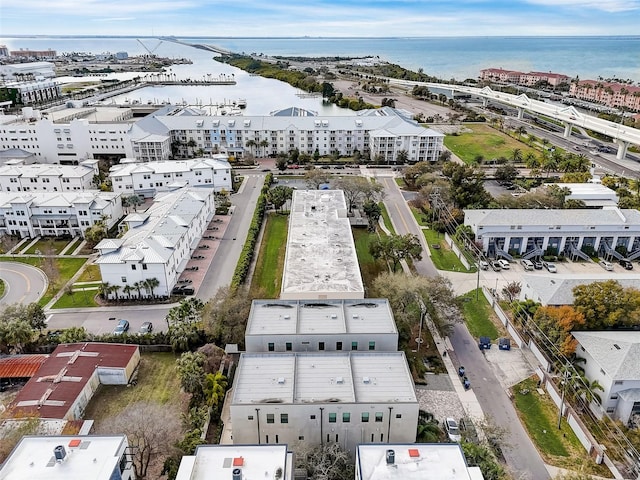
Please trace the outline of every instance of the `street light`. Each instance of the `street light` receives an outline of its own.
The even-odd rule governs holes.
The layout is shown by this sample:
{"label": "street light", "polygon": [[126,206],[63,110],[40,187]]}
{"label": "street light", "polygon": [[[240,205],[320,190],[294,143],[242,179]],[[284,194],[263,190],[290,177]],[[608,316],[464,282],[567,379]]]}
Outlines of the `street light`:
{"label": "street light", "polygon": [[420,346],[423,341],[421,331],[422,333],[422,325],[424,321],[424,318],[427,312],[426,307],[423,300],[420,296],[416,295],[416,297],[420,306],[421,311],[419,323],[419,335],[417,339],[416,340],[417,346],[417,350],[415,351],[419,352]]}

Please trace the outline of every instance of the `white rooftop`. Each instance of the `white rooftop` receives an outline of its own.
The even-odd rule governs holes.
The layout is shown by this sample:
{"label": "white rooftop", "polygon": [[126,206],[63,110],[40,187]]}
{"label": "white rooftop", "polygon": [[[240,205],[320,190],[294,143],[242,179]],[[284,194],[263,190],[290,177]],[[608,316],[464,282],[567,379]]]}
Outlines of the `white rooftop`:
{"label": "white rooftop", "polygon": [[333,352],[329,353],[243,353],[241,357],[234,387],[233,405],[271,403],[294,404],[323,403],[412,403],[417,402],[412,378],[403,352],[376,353],[362,352]]}
{"label": "white rooftop", "polygon": [[296,298],[304,294],[315,295],[319,298],[364,298],[364,287],[356,254],[355,246],[347,213],[347,207],[344,193],[340,190],[295,190],[293,193],[281,294],[281,298]]}
{"label": "white rooftop", "polygon": [[34,207],[40,206],[55,207],[69,207],[75,205],[88,205],[88,208],[95,209],[103,209],[108,203],[119,201],[120,193],[108,192],[103,192],[95,190],[87,190],[83,191],[55,192],[0,192],[0,207],[7,208],[13,205],[30,204]]}
{"label": "white rooftop", "polygon": [[171,173],[186,172],[199,169],[212,169],[216,170],[231,169],[230,165],[228,161],[221,158],[198,158],[198,159],[174,161],[165,161],[138,163],[128,163],[115,165],[110,168],[110,177],[122,177],[129,176],[135,173],[154,173],[158,174]]}
{"label": "white rooftop", "polygon": [[573,288],[580,285],[587,285],[596,282],[603,282],[614,279],[626,288],[631,287],[640,289],[640,275],[632,273],[617,273],[613,275],[609,272],[602,271],[603,273],[584,275],[585,274],[525,274],[521,276],[525,287],[523,292],[529,289],[534,292],[535,296],[529,295],[529,298],[544,305],[570,305],[574,304]]}
{"label": "white rooftop", "polygon": [[[479,467],[468,467],[462,449],[458,443],[446,444],[365,444],[357,446],[356,457],[356,477],[360,480],[424,480],[428,479],[447,480],[483,480]],[[388,450],[393,450],[394,460],[393,465],[387,464],[387,454]]]}
{"label": "white rooftop", "polygon": [[397,333],[395,321],[387,299],[373,299],[340,300],[253,300],[245,335],[272,335],[276,334],[289,335],[299,334],[382,333]]}
{"label": "white rooftop", "polygon": [[241,470],[243,479],[277,479],[276,473],[280,468],[282,472],[281,479],[286,480],[293,477],[292,455],[288,453],[286,445],[201,445],[197,447],[194,456],[183,456],[176,480],[208,480],[212,479],[227,480],[232,480],[232,471],[237,468]]}
{"label": "white rooftop", "polygon": [[604,208],[606,209],[490,209],[476,210],[464,209],[465,224],[473,226],[497,226],[532,225],[547,226],[551,225],[572,226],[579,227],[587,231],[588,227],[597,225],[612,226],[632,225],[640,228],[640,211],[632,209]]}
{"label": "white rooftop", "polygon": [[[640,380],[640,331],[571,331],[572,335],[606,373],[612,380],[635,381]],[[577,349],[578,356],[581,349]]]}
{"label": "white rooftop", "polygon": [[0,176],[9,176],[33,178],[43,176],[52,176],[68,178],[81,178],[89,174],[93,174],[95,170],[93,166],[89,165],[69,165],[47,164],[30,164],[28,165],[8,165],[0,166]]}
{"label": "white rooftop", "polygon": [[[22,438],[0,469],[0,480],[110,480],[115,469],[120,461],[123,444],[127,440],[123,434],[112,436],[26,436]],[[60,445],[64,446],[67,455],[61,463],[56,463],[54,455],[54,448]],[[69,445],[72,440],[80,440],[79,445],[74,448]]]}

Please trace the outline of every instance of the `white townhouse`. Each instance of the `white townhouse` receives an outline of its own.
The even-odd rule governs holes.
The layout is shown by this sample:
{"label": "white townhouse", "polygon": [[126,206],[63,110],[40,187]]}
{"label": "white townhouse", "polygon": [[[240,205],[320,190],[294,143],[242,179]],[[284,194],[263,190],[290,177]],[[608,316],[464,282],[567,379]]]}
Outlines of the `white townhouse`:
{"label": "white townhouse", "polygon": [[37,236],[84,236],[85,231],[96,223],[105,220],[107,229],[112,228],[123,216],[121,194],[109,192],[91,191],[80,192],[0,192],[0,232],[11,235],[33,238]]}
{"label": "white townhouse", "polygon": [[96,188],[93,182],[94,176],[99,174],[98,160],[86,160],[77,165],[41,164],[19,165],[10,165],[0,166],[0,191],[9,192],[59,192],[91,190]]}
{"label": "white townhouse", "polygon": [[[185,113],[178,107],[163,109],[138,122],[132,131],[135,156],[141,159],[162,160],[168,158],[166,146],[173,146],[176,156],[188,156],[199,149],[207,154],[224,153],[230,156],[241,157],[248,152],[258,156],[273,155],[295,149],[313,155],[317,150],[320,155],[329,155],[337,152],[341,155],[352,155],[356,150],[381,162],[396,163],[400,152],[405,150],[411,163],[422,161],[436,161],[443,148],[443,134],[434,130],[423,128],[405,112],[387,107],[373,110],[367,110],[343,116],[290,116],[280,115],[258,116],[211,116],[199,114],[192,109]],[[165,152],[166,158],[153,158],[143,155],[143,145],[148,151]],[[141,144],[136,150],[136,142]]]}
{"label": "white townhouse", "polygon": [[102,240],[95,248],[100,253],[95,263],[99,265],[103,281],[122,288],[153,278],[157,279],[159,284],[152,293],[156,296],[169,296],[171,291],[215,212],[213,189],[197,188],[183,188],[173,192],[161,194],[156,197],[153,204],[146,212],[129,214],[123,221],[126,226],[126,233],[120,238]]}
{"label": "white townhouse", "polygon": [[126,194],[135,194],[146,197],[154,197],[156,193],[168,191],[187,186],[212,188],[216,192],[232,190],[232,175],[231,168],[226,155],[215,155],[214,158],[201,158],[190,160],[184,160],[138,163],[122,163],[112,166],[109,173],[114,191]]}
{"label": "white townhouse", "polygon": [[44,62],[30,62],[0,65],[0,77],[3,81],[1,82],[19,80],[29,78],[39,79],[40,78],[55,78],[55,64],[51,62],[42,61]]}
{"label": "white townhouse", "polygon": [[291,353],[242,353],[236,373],[230,407],[234,444],[294,444],[302,441],[314,445],[337,443],[346,450],[354,454],[357,444],[385,442],[415,443],[419,408],[411,375],[403,352],[337,352]]}
{"label": "white townhouse", "polygon": [[603,254],[612,254],[617,247],[624,247],[627,253],[623,256],[632,260],[640,256],[640,211],[632,209],[622,209],[605,207],[601,209],[497,209],[465,210],[465,225],[470,226],[477,241],[481,243],[483,251],[490,256],[506,256],[517,254],[522,254],[524,258],[541,254],[549,248],[558,253],[585,255],[579,250],[583,247],[590,247]]}
{"label": "white townhouse", "polygon": [[398,333],[392,311],[387,299],[374,299],[369,298],[349,300],[253,300],[247,324],[245,338],[245,347],[247,352],[283,352],[287,351],[300,352],[337,351],[388,351],[393,352],[398,350]]}
{"label": "white townhouse", "polygon": [[46,80],[42,79],[33,81],[19,82],[13,82],[5,83],[4,87],[10,92],[15,92],[16,104],[28,105],[40,102],[47,102],[59,98],[61,94],[61,90],[59,84],[53,80]]}
{"label": "white townhouse", "polygon": [[[626,424],[632,416],[640,415],[640,331],[572,331],[572,335],[579,342],[575,352],[578,357],[583,358],[584,362],[579,364],[584,370],[586,378],[590,381],[596,380],[603,387],[603,391],[598,390],[594,391],[601,399],[601,407],[614,418]],[[592,409],[597,415],[604,413],[592,404]]]}

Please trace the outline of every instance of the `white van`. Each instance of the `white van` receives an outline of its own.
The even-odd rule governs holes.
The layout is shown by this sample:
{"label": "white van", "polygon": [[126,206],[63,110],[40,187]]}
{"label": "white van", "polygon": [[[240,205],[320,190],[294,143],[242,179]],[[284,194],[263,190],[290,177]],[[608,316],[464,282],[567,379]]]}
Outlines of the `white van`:
{"label": "white van", "polygon": [[534,270],[534,265],[531,261],[526,259],[522,259],[521,261],[521,265],[523,266],[525,271],[530,271]]}

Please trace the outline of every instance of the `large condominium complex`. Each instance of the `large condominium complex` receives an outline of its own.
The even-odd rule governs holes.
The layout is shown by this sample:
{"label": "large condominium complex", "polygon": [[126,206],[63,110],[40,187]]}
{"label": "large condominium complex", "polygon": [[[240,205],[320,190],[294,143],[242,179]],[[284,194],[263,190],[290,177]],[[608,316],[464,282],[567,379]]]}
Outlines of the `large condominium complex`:
{"label": "large condominium complex", "polygon": [[364,286],[360,271],[350,224],[347,214],[347,207],[344,193],[340,190],[296,190],[293,195],[281,292],[281,299],[345,299],[364,298]]}
{"label": "large condominium complex", "polygon": [[614,82],[607,82],[592,80],[580,80],[582,81],[572,83],[569,92],[571,96],[582,99],[602,104],[611,107],[625,108],[634,111],[640,111],[640,87]]}
{"label": "large condominium complex", "polygon": [[157,193],[171,190],[185,186],[211,188],[216,192],[232,190],[231,168],[226,155],[219,154],[211,158],[202,158],[190,160],[132,163],[123,162],[112,167],[109,176],[112,180],[113,190],[117,192],[132,193],[147,197],[153,197]]}
{"label": "large condominium complex", "polygon": [[200,109],[167,106],[144,118],[134,121],[131,109],[119,109],[95,106],[79,109],[65,109],[49,114],[47,120],[38,112],[16,117],[0,115],[0,150],[19,148],[36,154],[39,162],[54,163],[75,163],[88,158],[118,160],[126,157],[146,161],[159,161],[220,153],[235,157],[242,157],[249,153],[259,156],[273,155],[294,150],[310,154],[328,155],[332,154],[351,155],[357,151],[379,163],[394,163],[406,155],[408,162],[436,161],[443,148],[443,134],[420,126],[403,112],[386,107],[342,116],[257,116],[237,117],[204,115]]}
{"label": "large condominium complex", "polygon": [[283,353],[242,353],[236,376],[231,403],[231,418],[234,444],[252,443],[265,444],[292,444],[303,442],[310,444],[337,443],[353,453],[358,443],[392,442],[415,443],[418,414],[418,404],[411,375],[404,354],[400,352],[355,352]]}
{"label": "large condominium complex", "polygon": [[119,221],[123,214],[121,198],[120,193],[93,191],[52,193],[48,192],[0,192],[0,233],[33,238],[40,236],[59,236],[63,235],[78,236],[83,236],[86,230],[98,222],[104,222],[107,229],[111,228]]}
{"label": "large condominium complex", "polygon": [[505,83],[513,83],[526,86],[533,86],[540,82],[545,82],[555,87],[563,83],[568,83],[572,79],[567,75],[549,72],[530,72],[526,73],[512,70],[507,70],[500,68],[488,68],[480,71],[480,80],[498,81]]}
{"label": "large condominium complex", "polygon": [[95,248],[101,253],[95,263],[99,265],[103,281],[122,289],[154,278],[159,282],[147,295],[154,296],[169,296],[180,274],[184,269],[196,244],[203,234],[215,212],[213,190],[202,188],[182,188],[174,192],[161,194],[156,197],[152,206],[143,213],[133,213],[125,217],[126,233],[120,238],[103,239]]}

